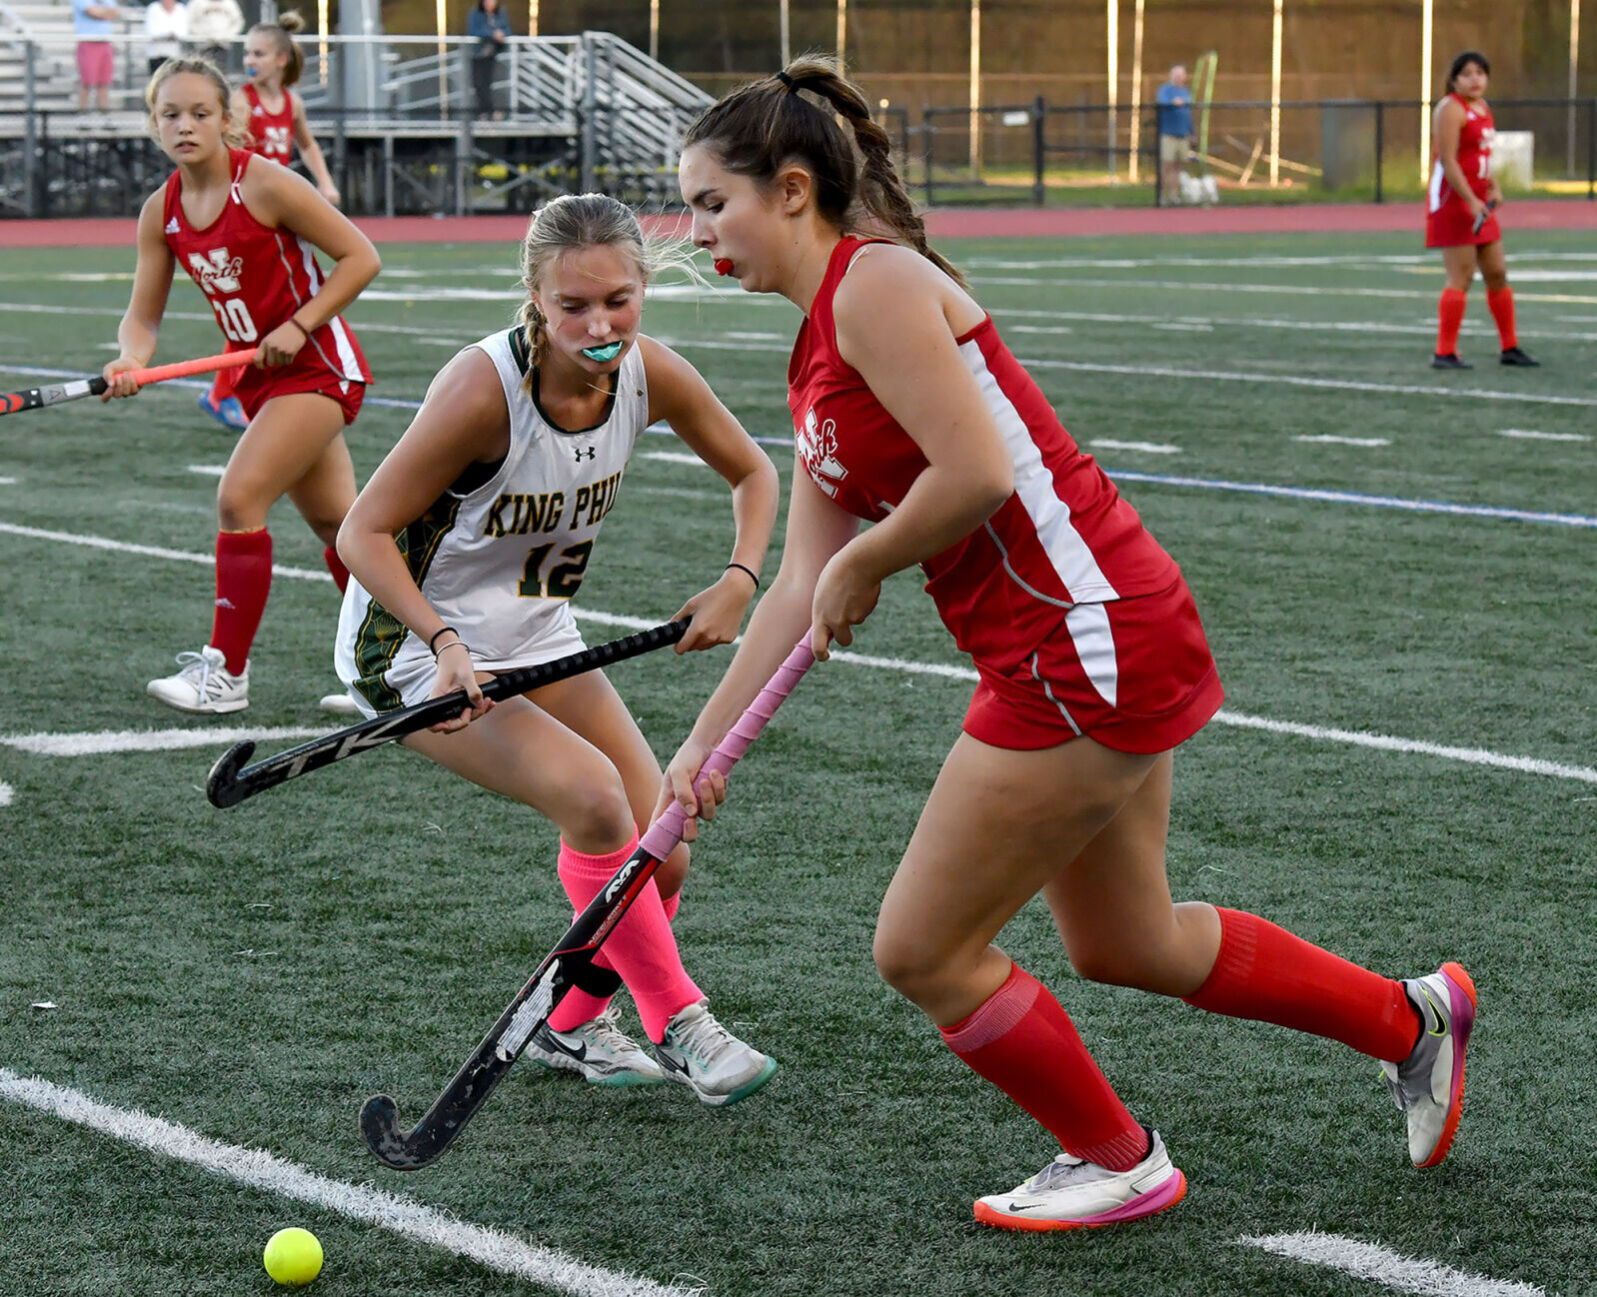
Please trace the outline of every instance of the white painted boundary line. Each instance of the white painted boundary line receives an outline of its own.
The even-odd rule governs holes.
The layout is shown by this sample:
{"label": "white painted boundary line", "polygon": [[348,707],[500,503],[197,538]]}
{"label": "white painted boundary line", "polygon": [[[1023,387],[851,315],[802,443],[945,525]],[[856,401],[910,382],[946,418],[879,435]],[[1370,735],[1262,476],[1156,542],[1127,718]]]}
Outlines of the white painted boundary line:
{"label": "white painted boundary line", "polygon": [[703,1289],[671,1286],[586,1263],[557,1250],[521,1240],[501,1232],[459,1220],[410,1199],[375,1188],[333,1180],[261,1150],[227,1145],[160,1118],[101,1104],[82,1093],[0,1068],[0,1096],[256,1189],[300,1201],[455,1254],[499,1272],[542,1284],[582,1297],[689,1297]]}
{"label": "white painted boundary line", "polygon": [[1552,433],[1532,430],[1510,429],[1500,430],[1499,435],[1510,438],[1564,442],[1585,442],[1590,440],[1589,436],[1576,433]]}
{"label": "white painted boundary line", "polygon": [[[1597,770],[1540,760],[1380,735],[1257,718],[1222,710],[1213,718],[1220,723],[1395,752],[1409,752],[1480,765],[1597,784]],[[0,523],[1,532],[198,563],[212,563],[212,556],[115,542],[102,538],[52,532]],[[979,677],[972,668],[858,654],[840,651],[831,655],[837,660],[858,665],[973,682]],[[648,619],[593,610],[572,610],[578,620],[639,631],[657,624]],[[273,566],[275,574],[331,582],[329,573]],[[1168,480],[1151,475],[1119,474],[1151,480]],[[223,731],[203,730],[194,732],[214,737]],[[1588,524],[1597,526],[1597,519],[1587,519]]]}
{"label": "white painted boundary line", "polygon": [[12,803],[14,796],[14,791],[10,785],[0,781],[0,807],[8,806]]}
{"label": "white painted boundary line", "polygon": [[1103,438],[1095,438],[1086,443],[1095,448],[1099,448],[1165,455],[1182,453],[1181,448],[1173,444],[1138,441],[1127,441]]}
{"label": "white painted boundary line", "polygon": [[1380,1246],[1332,1234],[1309,1232],[1240,1237],[1238,1243],[1309,1264],[1324,1266],[1404,1292],[1433,1297],[1546,1297],[1543,1287],[1514,1281],[1504,1281],[1478,1276],[1431,1261],[1409,1258]]}
{"label": "white painted boundary line", "polygon": [[328,725],[320,727],[205,728],[170,728],[158,730],[100,731],[95,732],[0,735],[0,745],[36,755],[72,757],[128,752],[166,751],[232,744],[246,740],[259,742],[309,738],[333,732],[336,727]]}
{"label": "white painted boundary line", "polygon": [[1391,445],[1390,439],[1384,438],[1359,438],[1326,434],[1328,435],[1300,435],[1292,437],[1294,441],[1306,443],[1337,444],[1361,447],[1381,447]]}

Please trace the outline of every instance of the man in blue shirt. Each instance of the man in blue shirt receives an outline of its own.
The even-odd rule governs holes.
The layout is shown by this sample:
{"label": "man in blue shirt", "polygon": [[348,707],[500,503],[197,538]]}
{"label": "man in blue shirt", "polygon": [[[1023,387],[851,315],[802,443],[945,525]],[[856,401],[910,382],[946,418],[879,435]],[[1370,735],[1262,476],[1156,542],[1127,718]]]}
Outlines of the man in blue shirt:
{"label": "man in blue shirt", "polygon": [[76,52],[79,75],[78,112],[83,112],[87,106],[90,87],[97,91],[97,105],[102,113],[108,110],[108,90],[114,75],[114,53],[112,44],[107,38],[113,34],[115,20],[121,15],[115,5],[95,3],[91,0],[72,0],[73,21],[77,43]]}
{"label": "man in blue shirt", "polygon": [[1192,132],[1191,97],[1187,84],[1188,76],[1186,65],[1179,63],[1171,67],[1168,82],[1157,92],[1157,109],[1159,129],[1159,151],[1161,174],[1161,204],[1172,204],[1179,201],[1180,191],[1179,186],[1181,170],[1190,153]]}

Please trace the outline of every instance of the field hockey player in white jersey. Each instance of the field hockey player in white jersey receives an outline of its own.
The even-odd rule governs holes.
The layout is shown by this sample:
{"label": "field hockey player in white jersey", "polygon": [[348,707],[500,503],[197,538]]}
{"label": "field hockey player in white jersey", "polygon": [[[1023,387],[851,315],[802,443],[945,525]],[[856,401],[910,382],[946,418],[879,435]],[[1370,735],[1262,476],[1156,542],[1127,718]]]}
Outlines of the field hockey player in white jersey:
{"label": "field hockey player in white jersey", "polygon": [[[678,653],[732,642],[752,601],[775,518],[779,491],[775,468],[690,364],[639,330],[646,280],[671,251],[647,244],[633,211],[610,197],[591,195],[559,197],[535,213],[523,244],[522,273],[529,296],[517,325],[463,350],[436,376],[413,423],[362,491],[339,534],[338,548],[353,575],[343,608],[336,654],[338,671],[360,708],[370,715],[465,688],[472,705],[451,722],[404,740],[416,751],[457,774],[545,814],[560,829],[559,877],[580,912],[634,850],[660,785],[659,764],[620,696],[599,671],[581,675],[494,705],[479,687],[497,671],[556,659],[584,647],[570,609],[639,434],[660,419],[729,484],[737,539],[717,581],[688,600],[676,616],[692,618]],[[571,990],[527,1048],[531,1058],[608,1086],[680,1081],[711,1106],[734,1102],[758,1090],[776,1070],[776,1062],[722,1029],[681,962],[670,926],[688,864],[688,849],[678,846],[608,940],[592,974]],[[631,993],[650,1044],[647,1049],[621,1031],[609,1002],[623,981]]]}

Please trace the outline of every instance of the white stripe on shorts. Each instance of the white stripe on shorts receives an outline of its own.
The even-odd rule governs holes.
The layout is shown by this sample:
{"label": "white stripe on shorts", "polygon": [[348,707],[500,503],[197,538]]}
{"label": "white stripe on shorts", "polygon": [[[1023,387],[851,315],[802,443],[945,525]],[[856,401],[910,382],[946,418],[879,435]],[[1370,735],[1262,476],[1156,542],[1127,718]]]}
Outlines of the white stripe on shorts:
{"label": "white stripe on shorts", "polygon": [[1107,607],[1101,603],[1079,603],[1067,613],[1065,621],[1078,657],[1088,678],[1101,696],[1112,707],[1116,706],[1118,683],[1118,662]]}

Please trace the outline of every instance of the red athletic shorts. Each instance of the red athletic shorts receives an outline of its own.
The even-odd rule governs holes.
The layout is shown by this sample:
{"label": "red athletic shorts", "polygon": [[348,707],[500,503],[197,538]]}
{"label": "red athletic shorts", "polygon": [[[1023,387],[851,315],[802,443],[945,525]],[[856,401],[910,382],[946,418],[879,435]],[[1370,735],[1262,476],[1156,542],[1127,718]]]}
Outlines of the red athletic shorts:
{"label": "red athletic shorts", "polygon": [[992,671],[977,662],[980,678],[962,727],[966,733],[982,742],[1005,749],[1030,750],[1052,747],[1084,734],[1112,749],[1148,755],[1173,748],[1197,732],[1218,711],[1224,695],[1192,596],[1183,578],[1179,578],[1159,593],[1097,604],[1078,604],[1030,658],[1007,672]]}
{"label": "red athletic shorts", "polygon": [[1473,231],[1473,218],[1467,205],[1450,191],[1435,212],[1427,211],[1425,246],[1429,248],[1457,246],[1484,246],[1501,240],[1502,233],[1496,214],[1490,214],[1479,233]]}
{"label": "red athletic shorts", "polygon": [[283,369],[258,369],[251,366],[233,371],[236,375],[233,393],[239,400],[247,417],[253,419],[264,404],[275,397],[311,392],[326,396],[340,406],[346,427],[353,423],[363,400],[366,385],[361,382],[341,379],[323,367],[301,368],[291,365]]}
{"label": "red athletic shorts", "polygon": [[77,42],[76,56],[80,84],[85,87],[109,87],[114,79],[114,50],[110,41],[85,40]]}

